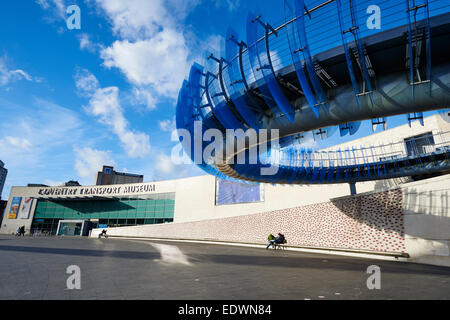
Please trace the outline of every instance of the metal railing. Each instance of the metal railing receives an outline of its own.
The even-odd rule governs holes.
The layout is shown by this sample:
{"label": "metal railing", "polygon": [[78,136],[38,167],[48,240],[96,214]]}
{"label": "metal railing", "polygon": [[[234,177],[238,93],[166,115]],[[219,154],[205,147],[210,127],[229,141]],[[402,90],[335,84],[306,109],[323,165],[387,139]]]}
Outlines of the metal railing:
{"label": "metal railing", "polygon": [[[310,49],[313,55],[338,46],[342,45],[342,41],[338,25],[337,12],[337,8],[331,8],[330,5],[334,4],[335,0],[329,0],[324,2],[320,1],[309,1],[310,9],[304,13],[306,20],[306,26],[309,37]],[[367,28],[366,23],[361,24],[360,29],[361,37],[365,37],[374,34],[408,24],[405,18],[405,1],[401,0],[382,0],[374,2],[373,0],[357,0],[357,6],[358,8],[357,13],[359,20],[365,22],[370,15],[367,12],[367,8],[372,5],[378,5],[382,10],[382,20],[381,29],[371,29]],[[277,53],[278,57],[272,57],[273,63],[288,60],[292,64],[289,47],[287,43],[286,28],[298,19],[294,16],[288,17],[278,22],[279,26],[273,29],[279,34],[275,37],[273,32],[269,32],[269,41],[271,49]],[[429,0],[430,12],[430,17],[436,16],[450,11],[450,2],[443,0]],[[215,52],[208,52],[207,57],[211,53],[217,56],[223,56],[223,47]],[[228,68],[228,64],[236,63],[240,55],[236,55],[231,61],[228,61],[224,68]],[[350,11],[346,10],[344,14],[344,20],[350,20]],[[251,75],[250,67],[247,63],[243,68]],[[349,0],[344,0],[342,5],[347,8]],[[257,42],[265,41],[265,36],[258,38]],[[208,71],[218,75],[217,68]],[[252,48],[257,45],[256,43],[246,44]],[[248,52],[248,47],[243,50],[244,54]],[[284,63],[281,63],[282,68],[288,65]],[[320,9],[328,8],[326,11]]]}
{"label": "metal railing", "polygon": [[381,145],[358,147],[348,147],[344,149],[337,147],[326,150],[316,150],[290,147],[285,149],[272,150],[264,162],[289,167],[307,167],[312,168],[345,167],[363,165],[380,164],[399,161],[408,159],[420,162],[420,158],[430,155],[430,156],[443,155],[446,160],[450,160],[450,131],[448,132],[439,132],[417,137],[408,138],[404,140]]}

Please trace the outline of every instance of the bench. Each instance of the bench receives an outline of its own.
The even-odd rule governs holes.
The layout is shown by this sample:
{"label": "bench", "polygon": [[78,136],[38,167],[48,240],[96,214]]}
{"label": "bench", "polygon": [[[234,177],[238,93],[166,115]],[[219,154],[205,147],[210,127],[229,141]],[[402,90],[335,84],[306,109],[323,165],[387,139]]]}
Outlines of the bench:
{"label": "bench", "polygon": [[273,246],[275,250],[286,250],[287,248],[287,242],[285,239],[283,243],[274,243]]}

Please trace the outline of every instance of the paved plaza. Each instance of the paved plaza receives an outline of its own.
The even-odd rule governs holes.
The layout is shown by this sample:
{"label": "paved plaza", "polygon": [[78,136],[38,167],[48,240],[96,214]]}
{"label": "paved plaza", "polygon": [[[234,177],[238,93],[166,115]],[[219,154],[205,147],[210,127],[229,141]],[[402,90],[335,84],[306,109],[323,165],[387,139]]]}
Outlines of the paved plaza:
{"label": "paved plaza", "polygon": [[[220,299],[233,300],[254,299],[258,300],[281,299],[286,300],[369,299],[450,299],[450,268],[387,261],[373,260],[287,251],[278,251],[253,248],[183,243],[169,243],[108,239],[37,237],[20,238],[0,236],[0,299],[140,299],[173,300],[213,300]],[[377,265],[381,270],[381,290],[369,290],[367,286],[367,267]],[[69,266],[79,266],[81,290],[69,290],[66,281],[73,275],[66,272]]]}

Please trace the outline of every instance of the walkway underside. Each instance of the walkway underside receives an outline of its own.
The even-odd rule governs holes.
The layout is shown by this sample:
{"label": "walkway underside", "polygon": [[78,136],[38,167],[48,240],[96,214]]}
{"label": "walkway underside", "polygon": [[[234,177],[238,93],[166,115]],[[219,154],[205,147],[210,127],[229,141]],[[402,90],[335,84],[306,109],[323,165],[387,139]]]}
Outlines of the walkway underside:
{"label": "walkway underside", "polygon": [[[405,150],[404,140],[395,144],[372,146],[352,150],[314,151],[300,146],[309,138],[324,139],[338,131],[341,136],[356,134],[363,120],[371,120],[374,126],[378,124],[385,125],[387,117],[406,114],[410,122],[416,120],[423,122],[423,112],[450,108],[450,15],[447,13],[428,18],[413,25],[417,28],[411,31],[411,24],[400,26],[362,38],[355,34],[352,42],[344,39],[341,45],[308,57],[303,15],[297,15],[296,20],[284,27],[291,52],[293,63],[278,69],[274,67],[273,58],[269,37],[281,37],[282,28],[273,29],[270,25],[259,22],[260,17],[249,15],[246,54],[251,66],[244,66],[244,45],[236,40],[237,34],[229,31],[227,42],[227,58],[219,59],[211,55],[209,61],[217,65],[212,72],[197,64],[192,67],[189,80],[184,83],[180,93],[177,110],[177,129],[187,129],[193,136],[190,142],[180,139],[188,155],[193,159],[194,149],[194,122],[202,121],[202,134],[209,129],[219,129],[224,135],[227,129],[279,130],[279,143],[269,136],[269,145],[266,153],[259,152],[256,158],[251,156],[253,149],[266,141],[240,143],[235,139],[226,139],[222,150],[236,150],[232,153],[216,152],[214,164],[204,163],[199,167],[222,178],[230,178],[254,182],[296,184],[336,183],[366,181],[443,172],[450,172],[450,133],[438,133],[433,148],[412,153]],[[424,36],[419,44],[418,24],[422,26]],[[301,6],[303,1],[285,0]],[[246,80],[252,77],[258,79],[251,83]],[[300,51],[303,59],[295,58]],[[202,151],[209,145],[203,142]],[[246,158],[245,164],[237,161]],[[340,11],[340,1],[336,1]]]}

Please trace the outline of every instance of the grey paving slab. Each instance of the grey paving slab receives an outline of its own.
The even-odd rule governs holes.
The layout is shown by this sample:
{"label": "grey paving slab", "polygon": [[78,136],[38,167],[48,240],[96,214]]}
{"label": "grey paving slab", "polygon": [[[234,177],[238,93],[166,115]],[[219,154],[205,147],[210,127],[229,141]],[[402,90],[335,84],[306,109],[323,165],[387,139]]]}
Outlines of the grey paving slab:
{"label": "grey paving slab", "polygon": [[[450,299],[450,268],[394,262],[284,251],[276,251],[252,248],[180,243],[159,243],[162,247],[149,242],[106,239],[41,237],[17,238],[2,236],[0,240],[0,299],[62,299],[66,300],[89,299],[210,300],[220,299],[233,300],[254,299],[258,300],[353,299]],[[69,276],[65,271],[69,265],[79,266],[81,271],[81,290],[68,290],[66,283]],[[366,283],[368,277],[367,268],[374,264],[381,268],[381,290],[368,290]]]}

